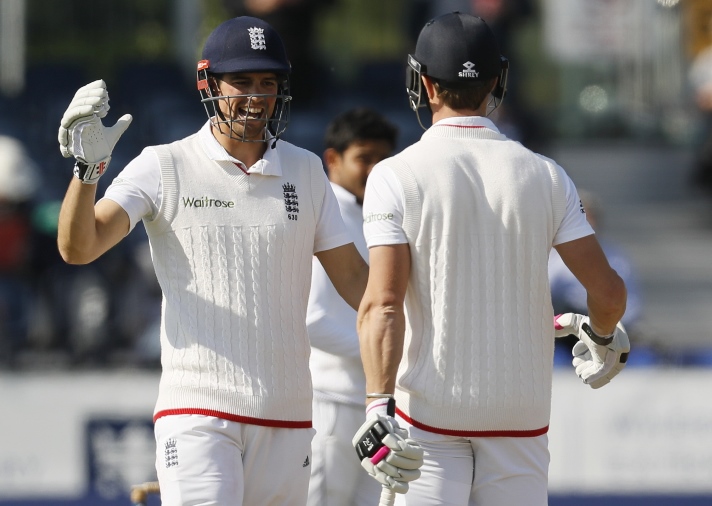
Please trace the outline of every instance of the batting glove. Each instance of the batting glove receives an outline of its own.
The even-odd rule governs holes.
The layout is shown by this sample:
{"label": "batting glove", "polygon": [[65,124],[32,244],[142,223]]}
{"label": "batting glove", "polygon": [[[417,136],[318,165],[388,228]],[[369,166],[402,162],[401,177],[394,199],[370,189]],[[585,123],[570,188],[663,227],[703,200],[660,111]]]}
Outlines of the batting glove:
{"label": "batting glove", "polygon": [[357,432],[352,441],[363,468],[373,477],[384,486],[397,493],[405,494],[409,487],[408,483],[418,478],[421,473],[419,469],[423,464],[423,450],[417,442],[409,438],[408,431],[400,427],[395,419],[388,412],[388,399],[383,399],[369,404],[367,411],[367,419]]}
{"label": "batting glove", "polygon": [[74,175],[86,184],[96,184],[107,168],[111,158],[111,154],[117,142],[129,126],[132,120],[132,116],[128,114],[121,117],[113,127],[104,127],[101,121],[107,114],[109,110],[109,97],[105,82],[100,79],[80,88],[76,93],[62,119],[59,130],[58,138],[62,155],[66,158],[73,156],[77,162],[74,168]]}
{"label": "batting glove", "polygon": [[555,337],[562,337],[573,334],[579,339],[572,349],[573,358],[572,363],[578,376],[593,389],[597,389],[609,383],[625,366],[630,350],[629,338],[623,325],[619,322],[611,335],[605,336],[599,336],[591,329],[589,317],[573,313],[567,313],[555,316]]}

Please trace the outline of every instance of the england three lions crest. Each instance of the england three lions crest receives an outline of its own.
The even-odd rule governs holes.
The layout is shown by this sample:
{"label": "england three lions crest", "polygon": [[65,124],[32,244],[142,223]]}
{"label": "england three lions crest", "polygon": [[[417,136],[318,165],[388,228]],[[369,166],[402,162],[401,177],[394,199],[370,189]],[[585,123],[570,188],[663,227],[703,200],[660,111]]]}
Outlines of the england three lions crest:
{"label": "england three lions crest", "polygon": [[299,210],[298,196],[296,191],[296,187],[290,183],[286,183],[282,186],[283,190],[283,194],[285,209],[288,214],[288,219],[296,221],[298,216]]}

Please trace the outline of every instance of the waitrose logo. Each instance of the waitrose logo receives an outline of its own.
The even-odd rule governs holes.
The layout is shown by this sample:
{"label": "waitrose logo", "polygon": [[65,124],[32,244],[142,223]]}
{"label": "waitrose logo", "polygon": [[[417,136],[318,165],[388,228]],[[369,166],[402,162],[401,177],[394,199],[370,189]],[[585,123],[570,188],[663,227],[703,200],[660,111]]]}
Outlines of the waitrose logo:
{"label": "waitrose logo", "polygon": [[394,217],[393,213],[376,213],[370,212],[364,219],[365,223],[369,223],[377,221],[392,220]]}
{"label": "waitrose logo", "polygon": [[212,207],[219,208],[235,208],[235,201],[226,201],[212,198],[205,196],[201,198],[182,197],[182,200],[184,207],[203,208],[208,208]]}

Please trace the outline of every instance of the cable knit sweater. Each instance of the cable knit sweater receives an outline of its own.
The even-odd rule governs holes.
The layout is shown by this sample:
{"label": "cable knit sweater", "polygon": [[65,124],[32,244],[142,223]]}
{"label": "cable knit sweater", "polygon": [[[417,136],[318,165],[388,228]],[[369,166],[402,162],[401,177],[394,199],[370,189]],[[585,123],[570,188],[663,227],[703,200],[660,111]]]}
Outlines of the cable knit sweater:
{"label": "cable knit sweater", "polygon": [[547,259],[556,232],[566,210],[566,198],[559,178],[567,177],[557,165],[486,127],[439,124],[426,131],[421,141],[381,164],[391,168],[402,185],[405,207],[403,227],[410,245],[413,262],[406,302],[407,317],[406,344],[395,395],[400,413],[415,424],[439,433],[478,436],[530,436],[547,432],[550,412],[553,346],[552,312],[547,275]]}
{"label": "cable knit sweater", "polygon": [[154,148],[162,165],[163,202],[157,219],[146,223],[157,277],[164,292],[161,323],[162,373],[154,418],[177,413],[207,414],[241,422],[280,427],[310,427],[312,388],[308,366],[309,346],[305,323],[316,227],[328,182],[317,156],[281,140],[276,146],[283,172],[281,176],[246,175],[233,162],[216,162],[207,157],[196,134],[183,140]]}

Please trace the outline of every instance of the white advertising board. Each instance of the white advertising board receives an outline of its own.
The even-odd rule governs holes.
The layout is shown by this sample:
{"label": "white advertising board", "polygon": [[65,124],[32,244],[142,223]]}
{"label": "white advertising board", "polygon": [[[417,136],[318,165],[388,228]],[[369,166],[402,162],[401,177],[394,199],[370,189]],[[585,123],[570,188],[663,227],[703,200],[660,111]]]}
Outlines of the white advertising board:
{"label": "white advertising board", "polygon": [[712,369],[645,368],[624,370],[612,383],[595,391],[582,384],[573,371],[562,368],[555,375],[550,429],[549,434],[551,459],[550,470],[550,488],[551,492],[591,494],[641,493],[646,494],[712,494],[712,404],[708,390],[712,385]]}
{"label": "white advertising board", "polygon": [[[560,368],[555,372],[551,423],[549,434],[551,455],[550,488],[552,493],[599,494],[712,494],[712,407],[707,390],[712,384],[712,369],[627,369],[608,386],[595,391],[582,384],[570,368]],[[155,458],[151,419],[158,386],[158,373],[128,371],[107,373],[0,374],[0,500],[27,498],[74,498],[89,495],[110,499],[125,495],[130,485],[153,479]]]}
{"label": "white advertising board", "polygon": [[131,484],[141,483],[155,474],[155,444],[150,424],[158,389],[158,374],[135,371],[96,373],[0,374],[0,499],[21,498],[72,498],[85,496],[91,479],[98,487],[103,487],[103,496],[110,498],[125,495]]}

